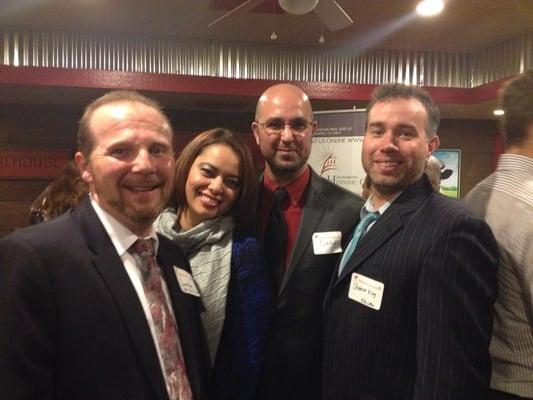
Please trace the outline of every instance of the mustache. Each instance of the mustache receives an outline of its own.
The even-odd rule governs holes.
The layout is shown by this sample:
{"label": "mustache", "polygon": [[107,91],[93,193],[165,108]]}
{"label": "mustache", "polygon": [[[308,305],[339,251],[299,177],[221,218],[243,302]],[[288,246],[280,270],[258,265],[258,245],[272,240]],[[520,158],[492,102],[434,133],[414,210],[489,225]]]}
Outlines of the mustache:
{"label": "mustache", "polygon": [[292,145],[288,146],[278,146],[278,151],[296,151],[296,146]]}
{"label": "mustache", "polygon": [[152,178],[134,179],[129,179],[122,182],[123,187],[124,186],[145,187],[153,187],[155,188],[164,186],[167,182],[167,180],[165,180],[155,177]]}

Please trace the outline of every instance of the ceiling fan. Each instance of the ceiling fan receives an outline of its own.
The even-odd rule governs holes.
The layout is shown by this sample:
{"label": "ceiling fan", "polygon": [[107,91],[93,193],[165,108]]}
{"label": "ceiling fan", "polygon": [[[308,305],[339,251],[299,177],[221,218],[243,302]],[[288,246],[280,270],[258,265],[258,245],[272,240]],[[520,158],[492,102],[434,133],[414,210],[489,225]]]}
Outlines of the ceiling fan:
{"label": "ceiling fan", "polygon": [[[313,11],[322,21],[330,31],[336,31],[347,27],[353,23],[353,21],[340,5],[334,0],[276,0],[281,8],[288,14],[297,15],[303,15]],[[210,27],[227,18],[234,15],[244,13],[254,8],[267,0],[246,0],[241,4],[232,9],[225,14],[215,20],[207,26]]]}

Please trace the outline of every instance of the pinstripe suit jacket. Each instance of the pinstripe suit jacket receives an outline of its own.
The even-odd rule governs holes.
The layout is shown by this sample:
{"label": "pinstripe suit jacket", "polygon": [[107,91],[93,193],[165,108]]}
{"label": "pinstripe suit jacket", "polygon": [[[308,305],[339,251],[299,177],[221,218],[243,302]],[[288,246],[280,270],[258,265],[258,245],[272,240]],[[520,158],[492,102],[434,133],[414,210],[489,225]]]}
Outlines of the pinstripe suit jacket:
{"label": "pinstripe suit jacket", "polygon": [[[335,274],[325,298],[324,400],[415,399],[419,400],[448,399],[484,399],[489,383],[491,369],[488,348],[492,328],[493,306],[496,297],[497,245],[487,224],[472,215],[461,203],[433,192],[425,174],[415,184],[405,190],[390,206],[360,242],[340,277]],[[351,277],[354,272],[383,283],[384,287],[381,308],[377,311],[348,298]]]}

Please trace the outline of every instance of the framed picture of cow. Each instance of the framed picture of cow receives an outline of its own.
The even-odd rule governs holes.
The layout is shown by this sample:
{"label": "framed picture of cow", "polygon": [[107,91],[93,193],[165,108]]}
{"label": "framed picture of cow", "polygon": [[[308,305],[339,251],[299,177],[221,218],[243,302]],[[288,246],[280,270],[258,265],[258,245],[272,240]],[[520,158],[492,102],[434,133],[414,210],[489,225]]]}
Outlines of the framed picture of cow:
{"label": "framed picture of cow", "polygon": [[450,197],[459,198],[460,196],[460,187],[461,165],[461,149],[439,149],[432,154],[441,162],[441,171],[440,192],[445,195]]}

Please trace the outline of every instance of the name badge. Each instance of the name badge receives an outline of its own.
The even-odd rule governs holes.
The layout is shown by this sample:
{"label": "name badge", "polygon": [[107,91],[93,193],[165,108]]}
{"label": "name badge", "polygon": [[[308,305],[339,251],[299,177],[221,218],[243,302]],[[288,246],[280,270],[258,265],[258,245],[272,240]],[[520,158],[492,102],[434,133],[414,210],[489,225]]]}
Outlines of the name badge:
{"label": "name badge", "polygon": [[380,310],[384,289],[384,285],[383,283],[372,279],[357,273],[353,273],[351,279],[350,287],[348,295],[349,298],[359,303],[376,310]]}
{"label": "name badge", "polygon": [[342,252],[341,244],[342,234],[340,231],[333,231],[329,232],[315,232],[312,237],[314,254],[317,255],[340,253]]}
{"label": "name badge", "polygon": [[174,265],[174,271],[180,288],[182,292],[198,297],[200,297],[200,294],[198,290],[191,274],[185,270],[178,267]]}

